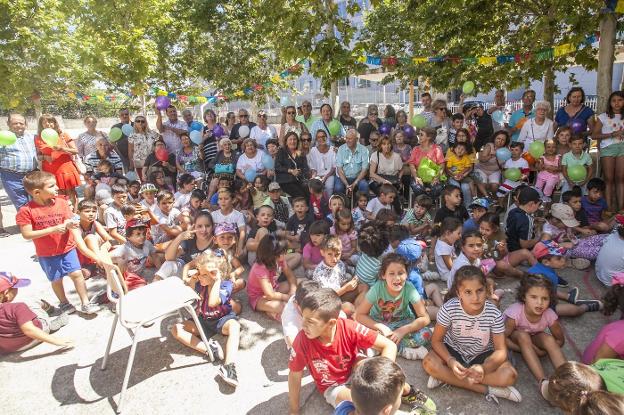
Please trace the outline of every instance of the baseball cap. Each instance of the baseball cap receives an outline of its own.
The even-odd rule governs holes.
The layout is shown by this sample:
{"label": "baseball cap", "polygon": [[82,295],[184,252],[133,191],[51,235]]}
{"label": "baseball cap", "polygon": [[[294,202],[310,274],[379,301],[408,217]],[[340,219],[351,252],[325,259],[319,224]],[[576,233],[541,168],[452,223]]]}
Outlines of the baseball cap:
{"label": "baseball cap", "polygon": [[158,191],[158,190],[154,184],[150,183],[146,183],[142,185],[140,189],[140,193],[148,192],[152,192],[157,193]]}
{"label": "baseball cap", "polygon": [[547,240],[545,241],[541,241],[536,244],[533,249],[533,254],[538,260],[548,255],[557,256],[564,256],[566,252],[566,249],[560,246],[555,242],[551,240]]}
{"label": "baseball cap", "polygon": [[12,273],[8,272],[0,272],[0,292],[4,291],[11,288],[20,288],[28,286],[32,282],[28,279],[20,278],[15,277]]}
{"label": "baseball cap", "polygon": [[128,230],[132,228],[144,227],[148,227],[147,226],[143,221],[136,219],[130,219],[130,220],[126,222],[126,230]]}
{"label": "baseball cap", "polygon": [[573,210],[569,205],[562,203],[553,203],[550,211],[552,216],[560,220],[568,227],[576,227],[580,225],[579,221],[575,218]]}
{"label": "baseball cap", "polygon": [[469,208],[480,207],[481,207],[487,210],[489,208],[490,204],[490,203],[487,199],[483,198],[476,198],[470,203]]}
{"label": "baseball cap", "polygon": [[237,230],[234,224],[228,223],[220,223],[215,226],[215,228],[214,235],[217,236],[228,233],[235,234],[237,233]]}
{"label": "baseball cap", "polygon": [[272,191],[281,190],[279,183],[275,182],[271,182],[268,187],[268,191],[270,192]]}

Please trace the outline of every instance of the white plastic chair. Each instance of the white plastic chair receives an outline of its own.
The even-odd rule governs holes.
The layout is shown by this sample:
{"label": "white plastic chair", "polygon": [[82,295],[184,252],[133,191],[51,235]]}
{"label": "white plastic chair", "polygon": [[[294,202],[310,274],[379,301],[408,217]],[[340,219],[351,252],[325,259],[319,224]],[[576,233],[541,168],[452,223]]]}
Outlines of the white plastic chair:
{"label": "white plastic chair", "polygon": [[[116,267],[112,265],[104,265],[107,277],[107,292],[109,300],[115,304],[116,311],[104,357],[102,363],[101,370],[105,370],[115,331],[118,322],[126,329],[133,340],[128,360],[116,413],[121,413],[124,401],[124,395],[127,388],[134,359],[140,331],[144,325],[171,313],[186,309],[193,319],[203,342],[207,345],[208,343],[192,304],[200,298],[195,291],[178,278],[170,278],[152,283],[129,292],[125,292],[121,279]],[[113,296],[113,291],[117,296]]]}

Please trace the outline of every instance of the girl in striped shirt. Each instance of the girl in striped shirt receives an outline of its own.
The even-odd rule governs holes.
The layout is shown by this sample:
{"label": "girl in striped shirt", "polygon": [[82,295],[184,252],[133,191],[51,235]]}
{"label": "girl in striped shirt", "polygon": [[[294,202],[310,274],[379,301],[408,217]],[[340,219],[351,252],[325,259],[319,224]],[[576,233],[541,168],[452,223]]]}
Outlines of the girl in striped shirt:
{"label": "girl in striped shirt", "polygon": [[458,270],[448,295],[450,299],[440,308],[431,342],[432,349],[423,361],[423,367],[429,375],[428,387],[433,388],[445,383],[486,395],[486,399],[498,402],[498,398],[504,398],[516,402],[521,402],[521,395],[513,386],[517,377],[517,372],[507,360],[507,349],[505,341],[505,328],[502,314],[494,304],[487,300],[488,291],[486,278],[479,268],[471,265],[465,265]]}

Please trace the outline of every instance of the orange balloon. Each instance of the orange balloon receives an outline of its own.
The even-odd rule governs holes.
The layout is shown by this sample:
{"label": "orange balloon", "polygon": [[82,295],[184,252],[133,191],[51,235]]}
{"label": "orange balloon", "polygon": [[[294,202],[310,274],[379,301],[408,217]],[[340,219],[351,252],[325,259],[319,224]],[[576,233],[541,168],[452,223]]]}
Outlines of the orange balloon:
{"label": "orange balloon", "polygon": [[536,163],[536,159],[529,153],[527,152],[522,155],[522,157],[530,164],[528,165],[533,165]]}
{"label": "orange balloon", "polygon": [[528,119],[527,117],[523,117],[516,123],[515,127],[518,131],[522,129],[522,127],[524,124]]}

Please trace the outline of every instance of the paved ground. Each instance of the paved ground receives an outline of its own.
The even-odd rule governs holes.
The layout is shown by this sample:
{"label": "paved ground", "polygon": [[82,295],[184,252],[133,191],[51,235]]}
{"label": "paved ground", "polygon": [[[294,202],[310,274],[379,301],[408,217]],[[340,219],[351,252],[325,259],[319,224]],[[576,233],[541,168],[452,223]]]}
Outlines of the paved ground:
{"label": "paved ground", "polygon": [[[240,353],[237,365],[240,383],[236,391],[216,379],[217,366],[174,341],[167,332],[175,319],[171,316],[143,331],[130,381],[125,410],[127,414],[149,413],[160,414],[180,413],[261,414],[279,414],[287,412],[287,354],[278,324],[246,308],[240,320],[243,327]],[[28,351],[0,358],[0,376],[2,380],[3,414],[113,414],[116,407],[131,343],[126,331],[117,330],[107,371],[100,371],[100,366],[113,316],[108,309],[95,316],[85,317],[77,314],[71,315],[69,325],[60,330],[58,335],[76,340],[75,349],[63,351],[49,345],[40,345]],[[440,414],[550,414],[559,412],[539,398],[536,384],[518,355],[520,378],[517,387],[525,399],[520,405],[504,401],[498,406],[473,393],[449,387],[441,387],[428,393],[436,400]],[[54,302],[54,296],[39,266],[35,261],[33,244],[23,240],[14,226],[15,211],[2,192],[0,201],[4,215],[4,226],[15,235],[0,240],[1,268],[32,279],[31,286],[21,290],[18,299],[23,301],[43,299]],[[567,339],[564,351],[569,360],[578,360],[582,351],[608,319],[599,313],[591,313],[575,319],[563,319]],[[331,409],[315,390],[308,375],[302,393],[302,414],[331,414]],[[604,290],[594,281],[593,272],[563,271],[563,275],[580,288],[582,298],[601,295]],[[420,363],[398,358],[406,373],[409,381],[425,391],[427,378]],[[90,292],[97,292],[103,285],[103,279],[88,282]],[[503,288],[514,288],[516,284],[512,280],[501,284]],[[510,304],[513,296],[509,293],[503,304]],[[78,305],[77,296],[72,292],[71,300]],[[70,283],[66,288],[73,291]]]}

